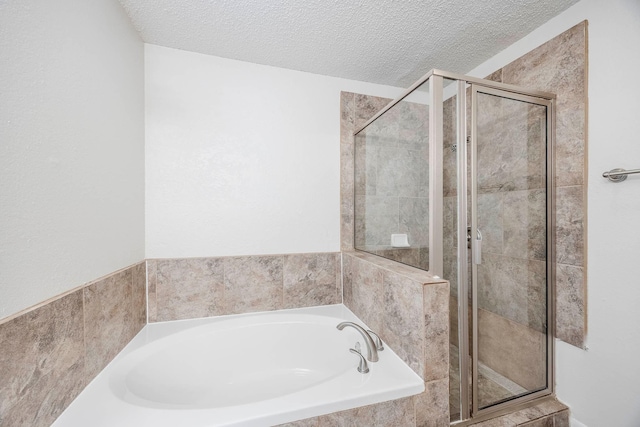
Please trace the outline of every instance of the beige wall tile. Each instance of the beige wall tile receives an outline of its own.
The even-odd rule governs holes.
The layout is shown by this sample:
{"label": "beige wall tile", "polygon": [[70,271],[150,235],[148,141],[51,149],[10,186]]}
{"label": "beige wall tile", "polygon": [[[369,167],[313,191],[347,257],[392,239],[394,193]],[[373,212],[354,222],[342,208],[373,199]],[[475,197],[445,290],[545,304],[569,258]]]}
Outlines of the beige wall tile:
{"label": "beige wall tile", "polygon": [[527,321],[525,324],[531,328],[540,332],[545,332],[547,328],[547,288],[546,284],[547,274],[547,264],[543,261],[530,260],[528,263],[527,301]]}
{"label": "beige wall tile", "polygon": [[443,102],[443,191],[444,197],[455,197],[457,194],[457,138],[457,119],[456,114],[457,100],[457,96],[452,96]]}
{"label": "beige wall tile", "polygon": [[541,189],[529,189],[531,190],[506,192],[503,199],[503,230],[504,254],[513,257],[532,260],[546,260],[546,191]]}
{"label": "beige wall tile", "polygon": [[497,82],[503,82],[502,76],[503,70],[501,69],[498,70],[485,77],[485,79]]}
{"label": "beige wall tile", "polygon": [[[557,198],[556,215],[557,252],[558,263],[580,267],[584,266],[585,248],[585,234],[586,202],[584,195],[587,144],[586,135],[587,113],[586,103],[587,85],[587,23],[584,21],[563,33],[499,70],[503,82],[552,92],[557,94],[556,113],[556,144],[555,149]],[[560,339],[580,347],[584,345],[584,326],[582,332],[576,332],[576,325],[584,325],[586,322],[583,297],[575,299],[574,307],[565,306],[564,317],[556,321]],[[557,280],[558,299],[565,297],[573,291],[561,289],[565,284]],[[586,288],[586,276],[582,275],[582,289]],[[532,249],[541,255],[541,250]],[[570,334],[567,329],[574,330]],[[535,259],[542,259],[540,255]]]}
{"label": "beige wall tile", "polygon": [[389,103],[392,99],[373,96],[360,94],[355,94],[355,125],[354,130],[365,124],[366,122]]}
{"label": "beige wall tile", "polygon": [[381,403],[330,414],[318,417],[319,421],[318,427],[355,427],[366,426],[379,427],[402,426],[410,427],[415,425],[415,412],[412,398],[404,398]]}
{"label": "beige wall tile", "polygon": [[50,425],[81,391],[88,382],[85,373],[83,307],[82,290],[78,290],[6,322],[0,324],[0,406],[0,427],[45,427]]}
{"label": "beige wall tile", "polygon": [[405,264],[427,269],[428,267],[428,253],[426,256],[426,264],[422,252],[423,248],[418,247],[414,248],[404,248],[382,249],[378,249],[371,252],[385,258]]}
{"label": "beige wall tile", "polygon": [[557,110],[556,125],[557,145],[556,172],[557,186],[578,185],[584,184],[584,169],[586,141],[585,136],[586,110],[586,22],[582,22],[537,48],[503,68],[503,82],[556,93],[557,97]]}
{"label": "beige wall tile", "polygon": [[568,427],[568,411],[566,406],[554,399],[550,399],[529,407],[480,423],[471,425],[474,427],[514,427],[518,426],[529,427]]}
{"label": "beige wall tile", "polygon": [[283,256],[248,256],[246,257],[224,258],[224,289],[226,301],[226,314],[233,314],[283,309]]}
{"label": "beige wall tile", "polygon": [[569,265],[558,264],[556,272],[556,336],[566,342],[578,347],[583,347],[586,334],[585,307],[585,301],[586,295],[584,287],[583,272],[583,268]]}
{"label": "beige wall tile", "polygon": [[162,321],[271,310],[341,303],[342,299],[340,253],[311,253],[282,255],[148,260],[149,282],[149,305],[150,321]]}
{"label": "beige wall tile", "polygon": [[340,255],[342,263],[342,270],[341,274],[343,294],[342,295],[342,301],[344,305],[348,307],[353,311],[354,304],[353,297],[353,280],[355,272],[356,259],[345,252],[342,252]]}
{"label": "beige wall tile", "polygon": [[132,307],[134,318],[135,328],[140,329],[147,323],[147,294],[146,271],[146,263],[144,261],[132,267]]}
{"label": "beige wall tile", "polygon": [[469,427],[516,427],[516,424],[507,417],[505,416],[492,419],[475,424],[473,424]]}
{"label": "beige wall tile", "polygon": [[536,390],[546,386],[546,338],[544,334],[495,314],[480,308],[478,315],[478,325],[479,361],[503,376],[528,390]]}
{"label": "beige wall tile", "polygon": [[[429,245],[428,214],[428,110],[424,105],[400,101],[355,138],[355,166],[349,165],[355,175],[355,182],[351,192],[355,192],[354,224],[357,248],[424,269],[428,269],[428,255],[422,251]],[[411,249],[400,250],[391,248],[390,243],[391,234],[407,233]],[[356,105],[359,100],[367,112],[378,102],[376,98],[356,94]],[[356,106],[356,115],[363,112],[358,111]]]}
{"label": "beige wall tile", "polygon": [[49,426],[95,376],[133,337],[146,324],[146,274],[144,261],[93,282],[76,291],[52,300],[39,307],[0,325],[0,348],[7,350],[0,352],[0,426]]}
{"label": "beige wall tile", "polygon": [[449,369],[449,284],[445,282],[440,284],[434,284],[423,286],[424,339],[424,354],[425,366],[424,377],[425,381],[436,380],[448,377]]}
{"label": "beige wall tile", "polygon": [[[504,252],[504,241],[506,224],[503,206],[503,201],[508,193],[498,192],[492,193],[478,194],[477,202],[478,216],[478,227],[480,228],[483,238],[483,243],[482,250],[483,254],[495,254],[502,255]],[[453,255],[458,255],[454,251]]]}
{"label": "beige wall tile", "polygon": [[393,272],[424,284],[437,283],[442,283],[446,280],[436,277],[425,271],[408,265],[403,264],[361,251],[349,251],[342,254],[373,264],[376,268]]}
{"label": "beige wall tile", "polygon": [[363,125],[367,120],[388,103],[390,99],[362,95],[346,92],[341,92],[340,103],[340,150],[341,156],[340,173],[341,221],[341,250],[352,250],[354,246],[353,238],[354,234],[354,150],[353,133],[357,127]]}
{"label": "beige wall tile", "polygon": [[225,314],[224,285],[223,279],[224,275],[223,262],[222,258],[189,258],[187,259],[166,259],[156,260],[156,289],[157,321],[163,321],[205,317]]}
{"label": "beige wall tile", "polygon": [[354,245],[354,219],[353,215],[354,209],[354,174],[353,170],[354,158],[353,134],[355,127],[355,93],[341,92],[340,101],[340,184],[341,210],[341,250],[352,250]]}
{"label": "beige wall tile", "polygon": [[419,395],[414,396],[416,419],[416,427],[449,427],[449,388],[447,379],[425,382],[425,391]]}
{"label": "beige wall tile", "polygon": [[554,416],[554,427],[570,427],[570,414],[568,410],[565,410],[555,415]]}
{"label": "beige wall tile", "polygon": [[562,413],[560,412],[568,413],[566,406],[554,399],[551,399],[523,409],[507,415],[507,417],[517,425],[528,425],[529,422],[549,416],[554,419],[555,414]]}
{"label": "beige wall tile", "polygon": [[517,424],[520,426],[525,427],[554,427],[554,416],[547,416],[525,423],[521,424]]}
{"label": "beige wall tile", "polygon": [[158,321],[157,312],[157,268],[158,260],[150,259],[146,260],[147,270],[147,298],[148,320],[150,322],[154,322]]}
{"label": "beige wall tile", "polygon": [[340,268],[340,253],[313,253],[311,254],[293,254],[284,256],[283,264],[284,308],[292,308],[341,303]]}
{"label": "beige wall tile", "polygon": [[382,334],[383,318],[383,271],[372,264],[357,258],[353,258],[354,263],[352,285],[352,305],[350,309],[375,332]]}
{"label": "beige wall tile", "polygon": [[482,253],[482,264],[478,265],[478,304],[479,308],[491,311],[501,316],[524,325],[528,325],[529,293],[527,285],[532,274],[529,270],[529,260],[487,253]]}
{"label": "beige wall tile", "polygon": [[385,271],[383,277],[383,324],[381,332],[382,337],[399,357],[421,377],[425,378],[425,341],[426,337],[424,311],[422,299],[423,295],[423,284],[391,272]]}
{"label": "beige wall tile", "polygon": [[[427,197],[402,198],[402,196],[399,200],[399,232],[408,234],[409,241],[412,246],[417,245],[423,247],[429,245],[429,201]],[[418,265],[412,264],[417,267],[422,267]]]}
{"label": "beige wall tile", "polygon": [[556,250],[557,254],[556,258],[558,263],[579,266],[584,266],[584,215],[583,186],[573,186],[571,187],[560,187],[556,189]]}
{"label": "beige wall tile", "polygon": [[[477,133],[478,169],[477,173],[479,192],[484,193],[531,189],[544,187],[544,147],[541,143],[540,132],[531,132],[534,128],[530,123],[532,114],[537,119],[544,118],[546,111],[543,107],[535,106],[518,101],[480,93],[478,97],[478,129]],[[534,121],[539,126],[540,121]]]}
{"label": "beige wall tile", "polygon": [[135,335],[140,330],[142,326],[133,312],[132,267],[116,273],[83,288],[84,300],[86,363],[86,370],[89,381],[96,376]]}

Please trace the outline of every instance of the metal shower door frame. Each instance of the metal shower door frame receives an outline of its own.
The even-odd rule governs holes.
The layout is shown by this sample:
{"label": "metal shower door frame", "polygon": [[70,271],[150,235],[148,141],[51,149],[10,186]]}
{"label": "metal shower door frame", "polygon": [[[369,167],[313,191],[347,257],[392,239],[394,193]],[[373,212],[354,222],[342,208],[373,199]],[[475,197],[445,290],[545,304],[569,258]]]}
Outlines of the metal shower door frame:
{"label": "metal shower door frame", "polygon": [[[467,199],[466,150],[462,149],[458,156],[458,209],[459,213],[458,230],[458,264],[459,268],[458,297],[459,324],[468,324],[468,292],[471,287],[472,328],[466,327],[466,331],[460,326],[459,342],[461,390],[461,425],[470,418],[474,422],[513,410],[525,403],[554,393],[555,379],[554,359],[555,313],[555,244],[553,231],[555,227],[554,154],[554,118],[555,96],[540,96],[539,92],[527,93],[521,88],[516,92],[477,82],[470,82],[471,90],[471,136],[470,141],[471,159],[470,163],[471,175],[471,200],[466,202],[461,199]],[[471,281],[467,279],[468,261],[466,253],[467,227],[460,218],[466,218],[467,203],[471,203],[470,237],[475,238],[478,234],[478,210],[477,205],[478,183],[477,123],[478,115],[478,93],[491,95],[513,100],[546,107],[546,213],[547,315],[547,327],[546,336],[547,356],[546,365],[547,379],[545,388],[501,403],[497,403],[486,408],[480,408],[478,400],[478,268],[480,261],[475,244],[470,245],[471,257]],[[469,329],[472,329],[472,385],[470,391],[466,380],[462,386],[463,372],[468,372],[468,337]],[[465,98],[465,91],[459,92],[458,111],[467,111],[461,98]],[[466,137],[466,132],[458,135],[459,140]],[[459,142],[459,147],[467,145]],[[459,124],[459,131],[464,127]]]}

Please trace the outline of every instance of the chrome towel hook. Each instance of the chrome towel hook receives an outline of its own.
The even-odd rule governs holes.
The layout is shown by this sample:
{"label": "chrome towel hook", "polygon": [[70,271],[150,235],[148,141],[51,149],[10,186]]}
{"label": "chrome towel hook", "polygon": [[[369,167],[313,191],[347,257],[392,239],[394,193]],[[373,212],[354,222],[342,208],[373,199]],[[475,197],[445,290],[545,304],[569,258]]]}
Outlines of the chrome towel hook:
{"label": "chrome towel hook", "polygon": [[627,179],[627,175],[634,174],[640,173],[640,169],[627,170],[620,168],[616,168],[602,174],[603,177],[606,178],[612,182],[621,182]]}

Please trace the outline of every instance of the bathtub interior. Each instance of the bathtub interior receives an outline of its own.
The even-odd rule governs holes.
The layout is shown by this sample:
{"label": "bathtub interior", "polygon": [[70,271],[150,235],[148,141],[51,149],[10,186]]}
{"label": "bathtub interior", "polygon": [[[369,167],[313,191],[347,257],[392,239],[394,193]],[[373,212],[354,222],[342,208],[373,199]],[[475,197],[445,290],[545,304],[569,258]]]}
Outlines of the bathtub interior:
{"label": "bathtub interior", "polygon": [[[120,367],[110,379],[110,385],[115,394],[125,400],[142,406],[193,409],[218,408],[251,403],[289,394],[329,380],[343,374],[354,366],[354,359],[334,350],[338,348],[349,349],[349,334],[337,334],[331,329],[326,317],[309,315],[296,315],[296,321],[287,320],[287,315],[270,316],[260,324],[247,324],[251,317],[229,320],[223,328],[213,330],[207,325],[195,327],[183,333],[178,341],[170,336],[136,350],[122,359]],[[289,345],[290,338],[295,337],[295,345]],[[168,372],[166,366],[173,367]],[[233,365],[238,369],[228,369]],[[221,343],[234,343],[227,346]]]}
{"label": "bathtub interior", "polygon": [[348,351],[363,339],[352,327],[340,331],[334,326],[346,320],[365,325],[347,307],[337,305],[148,324],[93,381],[54,423],[54,427],[154,425],[158,426],[262,426],[279,424],[413,395],[424,391],[424,382],[386,345],[378,363],[370,363],[370,373],[362,374],[357,371],[358,356]]}

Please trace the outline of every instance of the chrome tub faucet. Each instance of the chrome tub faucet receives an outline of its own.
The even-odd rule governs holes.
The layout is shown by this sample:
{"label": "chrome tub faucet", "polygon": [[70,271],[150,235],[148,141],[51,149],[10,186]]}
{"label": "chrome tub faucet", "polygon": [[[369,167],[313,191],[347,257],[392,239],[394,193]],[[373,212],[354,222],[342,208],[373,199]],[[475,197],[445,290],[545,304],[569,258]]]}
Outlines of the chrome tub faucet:
{"label": "chrome tub faucet", "polygon": [[[357,324],[352,322],[342,322],[336,326],[338,330],[342,330],[346,327],[352,327],[355,329],[361,334],[366,346],[367,350],[367,355],[366,359],[371,362],[376,362],[379,360],[378,351],[378,346],[374,341],[369,333],[363,328]],[[379,344],[380,349],[382,349],[382,343],[376,335],[378,341],[380,341]]]}

